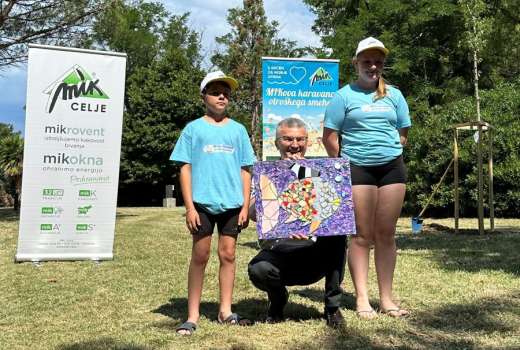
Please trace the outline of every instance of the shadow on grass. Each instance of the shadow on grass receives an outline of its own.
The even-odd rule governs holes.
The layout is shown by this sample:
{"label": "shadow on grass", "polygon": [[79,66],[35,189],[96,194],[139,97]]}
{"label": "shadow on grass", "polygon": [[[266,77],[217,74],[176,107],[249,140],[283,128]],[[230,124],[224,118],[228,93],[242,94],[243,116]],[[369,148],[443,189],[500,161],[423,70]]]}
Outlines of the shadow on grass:
{"label": "shadow on grass", "polygon": [[[171,318],[175,322],[162,322],[154,324],[155,327],[173,329],[185,320],[187,316],[187,298],[173,298],[166,304],[160,306],[151,312],[158,313]],[[244,299],[233,304],[233,312],[237,313],[242,317],[249,319],[255,322],[263,322],[265,318],[268,305],[267,299],[258,299]],[[322,318],[322,314],[321,310],[296,303],[289,302],[286,306],[284,311],[286,318],[299,321]],[[219,305],[215,302],[206,302],[202,301],[200,305],[200,314],[208,319],[217,322],[218,309]]]}
{"label": "shadow on grass", "polygon": [[12,208],[0,208],[0,221],[9,222],[19,221],[19,213]]}
{"label": "shadow on grass", "polygon": [[365,335],[362,329],[353,328],[348,326],[338,330],[330,330],[326,336],[320,338],[319,346],[315,341],[305,342],[298,342],[287,348],[292,350],[307,349],[315,349],[319,350],[332,349],[364,349],[368,350],[413,349],[444,349],[448,350],[457,349],[473,349],[482,348],[476,346],[472,340],[465,339],[449,334],[432,334],[416,331],[413,329],[400,330],[392,329],[378,329],[376,338],[372,335]]}
{"label": "shadow on grass", "polygon": [[135,217],[140,215],[134,214],[125,214],[117,212],[116,213],[116,218]]}
{"label": "shadow on grass", "polygon": [[251,249],[259,251],[260,249],[259,245],[257,241],[251,241],[247,242],[238,242],[237,245],[240,246],[246,247]]}
{"label": "shadow on grass", "polygon": [[464,304],[449,304],[436,309],[417,313],[413,318],[412,323],[422,328],[426,327],[432,329],[448,333],[457,332],[465,332],[506,333],[511,332],[518,328],[518,324],[507,323],[507,318],[505,314],[510,313],[513,319],[519,320],[520,316],[520,291],[513,294],[497,297],[483,298],[472,303]]}
{"label": "shadow on grass", "polygon": [[[444,225],[436,223],[425,224],[423,230],[426,233],[433,233],[440,232],[453,234],[460,235],[479,235],[478,229],[459,228],[458,233],[456,233],[455,229],[451,227]],[[492,233],[490,230],[485,230],[485,234],[494,235],[502,234],[507,233],[520,233],[519,228],[514,226],[499,226],[501,227],[496,227]]]}
{"label": "shadow on grass", "polygon": [[132,343],[124,343],[114,339],[106,337],[93,340],[84,341],[71,344],[61,345],[57,347],[57,350],[151,350],[155,348],[147,346],[131,344]]}
{"label": "shadow on grass", "polygon": [[520,232],[512,230],[508,232],[502,228],[500,233],[494,233],[482,235],[474,234],[453,234],[438,230],[428,230],[418,235],[401,235],[397,236],[397,244],[401,254],[406,255],[408,251],[418,251],[422,250],[431,251],[431,257],[442,267],[447,270],[474,272],[485,270],[498,270],[520,276],[520,265],[518,261],[517,253],[520,249]]}
{"label": "shadow on grass", "polygon": [[[363,327],[359,327],[347,325],[339,330],[331,330],[319,338],[319,346],[316,339],[305,342],[296,341],[287,348],[290,349],[384,349],[485,349],[486,339],[506,339],[516,332],[519,326],[520,314],[520,290],[511,293],[494,297],[481,298],[468,303],[448,304],[424,311],[414,311],[410,317],[400,320],[390,321],[400,324],[396,327],[389,326],[377,327],[377,333],[370,332],[365,335]],[[517,349],[511,341],[503,345],[499,340],[491,340],[494,345],[488,348]],[[320,293],[315,289],[304,289],[296,293],[315,299]],[[381,324],[382,319],[374,322]]]}
{"label": "shadow on grass", "polygon": [[330,349],[355,349],[364,350],[415,349],[475,349],[475,344],[471,341],[463,339],[453,339],[448,336],[432,336],[427,334],[417,333],[412,331],[400,332],[384,329],[378,331],[378,337],[368,336],[358,329],[355,329],[347,327],[340,330],[334,330],[321,339],[319,347],[314,343],[298,343],[288,348],[293,350],[306,349],[315,349],[319,350]]}
{"label": "shadow on grass", "polygon": [[[319,289],[308,287],[300,289],[296,290],[292,290],[291,292],[302,297],[307,298],[315,302],[319,302],[324,303],[324,289]],[[340,302],[341,308],[355,310],[355,297],[353,293],[343,291]],[[372,305],[377,305],[377,301],[371,300]]]}
{"label": "shadow on grass", "polygon": [[[481,343],[475,343],[475,336],[486,334],[496,338],[498,333],[504,340],[518,329],[518,320],[520,316],[520,292],[493,298],[483,298],[471,303],[446,305],[432,310],[415,312],[411,317],[398,322],[406,322],[405,327],[381,328],[377,330],[377,336],[363,334],[361,329],[347,326],[341,330],[333,331],[320,339],[319,349],[460,349],[479,349],[483,348]],[[307,343],[296,342],[289,349],[318,349],[315,340]],[[512,349],[515,347],[507,345],[501,346],[497,348]]]}

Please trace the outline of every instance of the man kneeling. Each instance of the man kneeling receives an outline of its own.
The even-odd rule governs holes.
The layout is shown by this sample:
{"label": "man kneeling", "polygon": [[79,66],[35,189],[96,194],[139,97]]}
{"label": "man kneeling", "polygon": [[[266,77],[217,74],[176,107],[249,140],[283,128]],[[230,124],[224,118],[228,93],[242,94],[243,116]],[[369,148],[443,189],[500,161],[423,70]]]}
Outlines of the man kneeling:
{"label": "man kneeling", "polygon": [[[329,326],[338,327],[344,324],[344,319],[339,309],[342,292],[340,286],[344,274],[345,258],[346,236],[339,236],[321,237],[310,239],[300,234],[292,234],[290,239],[268,240],[261,242],[262,249],[250,262],[248,268],[249,278],[256,287],[267,292],[269,303],[266,322],[275,323],[284,320],[283,310],[288,300],[288,294],[286,286],[302,285],[310,285],[325,277],[325,293],[324,297],[325,309],[325,317]],[[288,118],[280,122],[277,127],[275,144],[280,153],[281,159],[303,159],[307,146],[307,131],[304,122],[295,118]],[[256,215],[253,202],[250,213],[251,219],[256,220]]]}

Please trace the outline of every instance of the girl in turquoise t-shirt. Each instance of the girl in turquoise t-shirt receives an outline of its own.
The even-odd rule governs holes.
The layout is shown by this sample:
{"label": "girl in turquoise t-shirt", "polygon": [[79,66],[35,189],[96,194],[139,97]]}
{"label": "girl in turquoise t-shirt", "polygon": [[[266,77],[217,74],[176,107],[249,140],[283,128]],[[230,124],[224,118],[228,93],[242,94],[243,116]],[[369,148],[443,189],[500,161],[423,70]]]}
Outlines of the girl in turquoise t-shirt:
{"label": "girl in turquoise t-shirt", "polygon": [[385,84],[382,75],[385,58],[389,52],[379,40],[369,37],[359,43],[353,63],[356,68],[358,76],[357,80],[339,90],[328,106],[325,114],[323,142],[330,157],[340,156],[350,159],[353,198],[354,202],[357,234],[350,240],[348,250],[348,264],[356,292],[356,310],[359,317],[367,319],[375,317],[376,313],[369,302],[367,285],[370,247],[374,245],[376,270],[378,281],[381,312],[393,317],[400,317],[408,315],[408,311],[398,306],[394,301],[392,293],[392,286],[396,260],[395,232],[397,220],[400,214],[405,195],[406,171],[402,156],[403,147],[406,143],[408,130],[411,125],[407,103],[400,91],[394,87]]}

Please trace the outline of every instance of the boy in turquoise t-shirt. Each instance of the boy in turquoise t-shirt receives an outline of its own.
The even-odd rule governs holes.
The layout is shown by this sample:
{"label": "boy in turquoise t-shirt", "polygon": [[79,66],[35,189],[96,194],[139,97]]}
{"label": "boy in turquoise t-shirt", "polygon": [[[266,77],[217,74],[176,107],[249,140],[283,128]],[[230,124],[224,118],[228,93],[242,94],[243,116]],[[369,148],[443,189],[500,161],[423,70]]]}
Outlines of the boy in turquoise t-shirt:
{"label": "boy in turquoise t-shirt", "polygon": [[231,310],[235,271],[235,250],[237,236],[241,229],[247,227],[251,180],[250,167],[256,159],[244,126],[230,119],[226,114],[231,92],[239,86],[236,80],[219,71],[208,74],[201,83],[200,90],[206,109],[206,115],[189,123],[182,132],[169,159],[182,163],[180,174],[180,182],[186,209],[186,224],[193,237],[192,255],[188,275],[188,319],[176,329],[178,334],[191,335],[196,329],[199,316],[199,310],[205,269],[209,256],[213,230],[216,223],[219,232],[218,249],[220,264],[219,272],[220,292],[220,306],[217,318],[220,323],[239,324],[246,324],[250,321],[241,318]]}

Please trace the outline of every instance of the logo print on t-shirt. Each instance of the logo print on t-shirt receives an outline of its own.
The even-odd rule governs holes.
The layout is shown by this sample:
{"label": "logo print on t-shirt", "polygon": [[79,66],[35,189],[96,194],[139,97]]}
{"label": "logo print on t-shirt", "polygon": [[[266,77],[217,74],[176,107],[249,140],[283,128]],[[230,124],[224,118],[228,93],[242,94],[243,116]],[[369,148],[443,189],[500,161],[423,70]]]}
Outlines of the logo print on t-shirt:
{"label": "logo print on t-shirt", "polygon": [[367,105],[369,104],[361,106],[361,110],[364,112],[388,112],[392,110],[393,109],[389,106],[381,105],[374,105],[376,104]]}
{"label": "logo print on t-shirt", "polygon": [[229,145],[213,145],[209,144],[211,145],[205,145],[203,149],[203,152],[208,153],[227,153],[231,154],[234,153],[235,150],[233,146]]}

